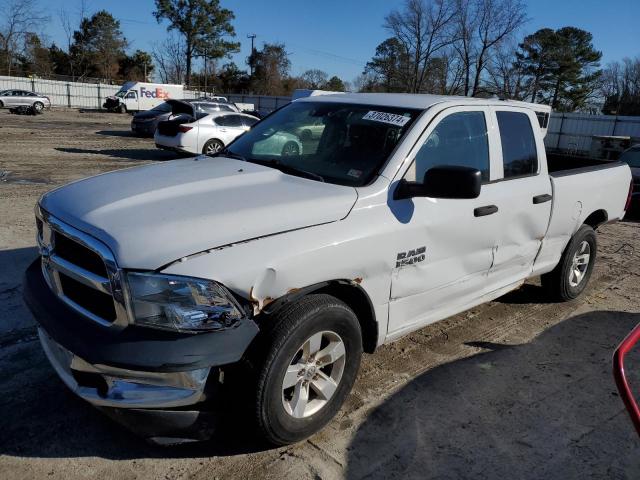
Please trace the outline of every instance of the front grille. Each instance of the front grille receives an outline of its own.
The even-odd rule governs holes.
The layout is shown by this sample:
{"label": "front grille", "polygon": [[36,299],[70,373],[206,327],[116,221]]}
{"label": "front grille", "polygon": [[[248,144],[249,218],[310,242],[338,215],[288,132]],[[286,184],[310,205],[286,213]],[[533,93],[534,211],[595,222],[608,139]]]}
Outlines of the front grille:
{"label": "front grille", "polygon": [[61,234],[54,231],[53,238],[53,243],[56,255],[61,258],[90,272],[105,278],[109,277],[103,260],[97,253]]}
{"label": "front grille", "polygon": [[39,233],[38,238],[42,260],[43,273],[52,291],[62,300],[87,318],[107,327],[114,325],[121,328],[129,324],[121,282],[121,276],[112,253],[105,245],[94,238],[60,221],[44,212],[38,210],[37,219]]}
{"label": "front grille", "polygon": [[116,313],[112,296],[98,291],[73,279],[62,273],[59,273],[59,277],[63,295],[73,302],[97,316],[110,322],[116,321]]}

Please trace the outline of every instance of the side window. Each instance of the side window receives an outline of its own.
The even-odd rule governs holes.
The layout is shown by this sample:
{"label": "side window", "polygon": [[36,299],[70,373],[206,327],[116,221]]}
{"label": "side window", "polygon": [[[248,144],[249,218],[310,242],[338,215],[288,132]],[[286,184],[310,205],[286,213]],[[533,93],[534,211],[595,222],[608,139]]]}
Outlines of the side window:
{"label": "side window", "polygon": [[245,126],[250,127],[251,127],[256,123],[258,122],[258,119],[249,117],[242,117],[243,122]]}
{"label": "side window", "polygon": [[214,123],[219,126],[227,126],[226,119],[226,117],[222,116],[214,118]]}
{"label": "side window", "polygon": [[422,181],[427,170],[435,166],[450,165],[472,167],[481,171],[483,181],[489,181],[490,164],[486,122],[484,113],[479,111],[453,113],[441,120],[423,144],[415,157],[414,164],[407,173],[406,180]]}
{"label": "side window", "polygon": [[498,111],[496,112],[500,133],[502,148],[504,171],[504,178],[522,176],[535,174],[538,170],[537,153],[534,134],[532,128],[528,115],[518,112]]}
{"label": "side window", "polygon": [[135,99],[136,97],[136,92],[132,91],[128,93],[125,98],[128,99]]}
{"label": "side window", "polygon": [[243,125],[242,121],[242,117],[241,117],[237,115],[228,115],[227,118],[227,125],[231,127],[242,127]]}

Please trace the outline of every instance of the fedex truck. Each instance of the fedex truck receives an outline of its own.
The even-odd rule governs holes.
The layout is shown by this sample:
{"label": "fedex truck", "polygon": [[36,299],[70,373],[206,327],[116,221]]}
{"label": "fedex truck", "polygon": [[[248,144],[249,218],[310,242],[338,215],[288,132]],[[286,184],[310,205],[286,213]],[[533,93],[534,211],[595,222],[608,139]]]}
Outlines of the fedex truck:
{"label": "fedex truck", "polygon": [[161,84],[131,81],[125,83],[115,95],[106,97],[103,107],[110,111],[118,112],[122,113],[149,110],[169,99],[183,99],[183,85],[173,84]]}

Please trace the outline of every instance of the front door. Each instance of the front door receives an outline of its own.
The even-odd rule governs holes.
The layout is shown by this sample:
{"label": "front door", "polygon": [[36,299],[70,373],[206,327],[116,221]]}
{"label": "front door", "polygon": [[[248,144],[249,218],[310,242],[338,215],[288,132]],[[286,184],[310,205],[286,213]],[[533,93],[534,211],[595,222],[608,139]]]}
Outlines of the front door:
{"label": "front door", "polygon": [[498,233],[500,212],[496,208],[498,189],[491,181],[494,177],[491,161],[497,148],[492,122],[489,109],[484,107],[456,107],[444,110],[428,127],[412,153],[414,161],[405,174],[405,180],[421,181],[428,168],[439,165],[459,165],[477,168],[482,172],[483,184],[479,198],[472,199],[450,199],[414,198],[397,201],[407,204],[392,206],[412,213],[399,228],[396,267],[392,273],[392,280],[389,316],[389,334],[393,336],[441,319],[464,308],[479,298],[491,287],[486,280],[492,264]]}

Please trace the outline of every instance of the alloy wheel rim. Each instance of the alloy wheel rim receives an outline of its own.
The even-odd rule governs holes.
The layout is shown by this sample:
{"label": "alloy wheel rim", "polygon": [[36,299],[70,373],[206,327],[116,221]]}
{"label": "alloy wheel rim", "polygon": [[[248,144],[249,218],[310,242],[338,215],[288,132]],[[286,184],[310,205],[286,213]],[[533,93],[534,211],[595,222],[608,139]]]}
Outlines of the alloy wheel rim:
{"label": "alloy wheel rim", "polygon": [[217,153],[221,148],[220,144],[216,142],[213,142],[207,146],[207,153]]}
{"label": "alloy wheel rim", "polygon": [[583,280],[586,274],[589,265],[591,249],[589,244],[587,241],[583,241],[573,256],[569,279],[569,282],[572,287],[577,287]]}
{"label": "alloy wheel rim", "polygon": [[283,152],[283,156],[288,156],[297,155],[298,153],[298,149],[297,145],[293,144],[285,145]]}
{"label": "alloy wheel rim", "polygon": [[346,358],[346,352],[344,342],[338,334],[332,331],[322,331],[313,334],[299,347],[287,366],[282,385],[282,400],[285,411],[294,418],[306,418],[316,413],[326,405],[333,397],[339,386],[343,375]]}
{"label": "alloy wheel rim", "polygon": [[37,102],[34,105],[35,110],[37,111],[41,111],[43,109],[43,105],[41,103]]}

